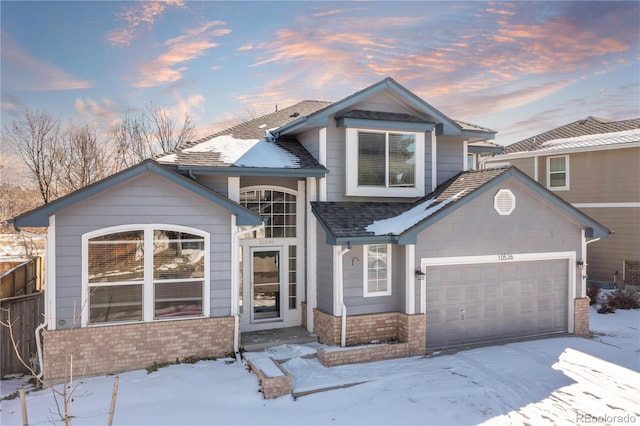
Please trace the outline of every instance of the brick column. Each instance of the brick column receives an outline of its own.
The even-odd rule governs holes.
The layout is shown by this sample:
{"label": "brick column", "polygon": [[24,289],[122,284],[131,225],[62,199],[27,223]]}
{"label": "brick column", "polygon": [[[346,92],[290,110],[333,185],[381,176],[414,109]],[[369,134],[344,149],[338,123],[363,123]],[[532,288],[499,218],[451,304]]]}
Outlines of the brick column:
{"label": "brick column", "polygon": [[588,337],[590,336],[589,325],[589,317],[590,299],[587,297],[583,298],[578,298],[574,299],[574,328],[573,333],[579,336]]}
{"label": "brick column", "polygon": [[412,315],[402,314],[398,314],[398,341],[408,343],[409,347],[409,356],[420,355],[424,355],[426,350],[426,318],[425,314],[416,314]]}

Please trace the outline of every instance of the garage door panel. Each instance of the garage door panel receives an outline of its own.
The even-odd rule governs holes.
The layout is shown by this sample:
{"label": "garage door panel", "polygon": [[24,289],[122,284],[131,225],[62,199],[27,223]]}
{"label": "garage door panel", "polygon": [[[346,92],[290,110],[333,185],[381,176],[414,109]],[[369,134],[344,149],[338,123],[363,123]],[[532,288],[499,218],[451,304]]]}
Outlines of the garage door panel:
{"label": "garage door panel", "polygon": [[522,336],[528,336],[566,331],[568,312],[568,264],[566,259],[559,260],[459,265],[436,266],[427,268],[427,347],[431,348],[486,341]]}

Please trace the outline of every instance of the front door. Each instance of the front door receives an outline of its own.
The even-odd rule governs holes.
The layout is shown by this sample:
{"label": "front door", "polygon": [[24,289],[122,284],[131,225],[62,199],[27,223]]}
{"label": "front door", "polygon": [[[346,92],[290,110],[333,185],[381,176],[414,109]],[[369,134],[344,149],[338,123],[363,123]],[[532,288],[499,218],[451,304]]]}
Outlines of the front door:
{"label": "front door", "polygon": [[281,266],[282,258],[282,248],[278,247],[255,247],[251,249],[251,312],[252,322],[270,321],[281,319],[282,315],[282,270]]}

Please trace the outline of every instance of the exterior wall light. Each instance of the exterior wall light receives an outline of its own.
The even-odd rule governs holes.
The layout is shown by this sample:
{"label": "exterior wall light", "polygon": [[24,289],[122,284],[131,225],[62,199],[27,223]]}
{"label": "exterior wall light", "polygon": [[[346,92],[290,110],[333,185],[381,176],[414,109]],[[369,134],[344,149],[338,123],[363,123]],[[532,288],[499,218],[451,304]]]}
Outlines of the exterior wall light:
{"label": "exterior wall light", "polygon": [[426,278],[426,273],[425,273],[419,268],[417,268],[415,273],[416,279],[420,281],[424,281]]}

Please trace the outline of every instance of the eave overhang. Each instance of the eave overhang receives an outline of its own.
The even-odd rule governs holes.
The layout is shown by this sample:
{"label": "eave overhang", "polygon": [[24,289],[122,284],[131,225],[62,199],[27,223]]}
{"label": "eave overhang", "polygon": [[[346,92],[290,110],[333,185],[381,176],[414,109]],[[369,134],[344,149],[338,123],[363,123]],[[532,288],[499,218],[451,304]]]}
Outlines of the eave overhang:
{"label": "eave overhang", "polygon": [[250,176],[273,177],[282,177],[303,178],[312,177],[319,178],[326,177],[330,170],[324,168],[271,168],[249,167],[240,167],[228,166],[224,167],[208,166],[199,166],[179,165],[174,167],[179,173],[198,176],[196,175]]}
{"label": "eave overhang", "polygon": [[152,172],[200,196],[225,208],[236,216],[236,224],[240,226],[247,225],[258,225],[262,223],[261,217],[237,203],[158,163],[152,159],[148,159],[130,168],[110,176],[104,179],[30,211],[15,217],[9,220],[17,230],[21,227],[49,227],[49,217],[61,210],[83,200],[147,172]]}

